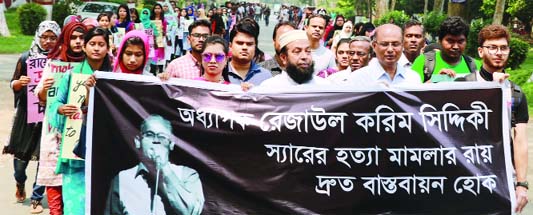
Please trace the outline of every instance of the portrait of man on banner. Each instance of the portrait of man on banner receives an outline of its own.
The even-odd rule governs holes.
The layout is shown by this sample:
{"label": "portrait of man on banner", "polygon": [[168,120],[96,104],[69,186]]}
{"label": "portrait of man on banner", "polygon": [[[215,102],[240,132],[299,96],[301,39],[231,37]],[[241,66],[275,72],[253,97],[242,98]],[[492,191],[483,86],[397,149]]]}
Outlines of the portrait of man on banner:
{"label": "portrait of man on banner", "polygon": [[152,214],[156,215],[169,214],[201,214],[204,202],[204,196],[200,179],[197,171],[188,167],[172,164],[169,160],[169,154],[174,147],[175,143],[172,139],[172,127],[169,121],[158,115],[152,115],[143,120],[141,127],[141,132],[134,138],[135,146],[140,161],[136,166],[119,172],[112,180],[107,199],[105,214]]}

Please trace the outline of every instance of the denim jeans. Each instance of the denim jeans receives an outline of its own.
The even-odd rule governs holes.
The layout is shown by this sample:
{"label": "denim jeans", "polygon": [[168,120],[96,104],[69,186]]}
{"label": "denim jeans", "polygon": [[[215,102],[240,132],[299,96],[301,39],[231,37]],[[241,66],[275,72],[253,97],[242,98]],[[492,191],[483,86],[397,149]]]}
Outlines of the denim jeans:
{"label": "denim jeans", "polygon": [[[29,163],[29,161],[25,161],[18,159],[15,158],[13,163],[14,167],[14,175],[15,179],[18,184],[25,184],[27,177],[26,173],[26,169]],[[31,200],[35,200],[40,201],[42,200],[45,189],[45,187],[43,186],[37,185],[34,181],[33,186],[33,190],[31,198]],[[38,172],[38,168],[37,166],[37,170]]]}

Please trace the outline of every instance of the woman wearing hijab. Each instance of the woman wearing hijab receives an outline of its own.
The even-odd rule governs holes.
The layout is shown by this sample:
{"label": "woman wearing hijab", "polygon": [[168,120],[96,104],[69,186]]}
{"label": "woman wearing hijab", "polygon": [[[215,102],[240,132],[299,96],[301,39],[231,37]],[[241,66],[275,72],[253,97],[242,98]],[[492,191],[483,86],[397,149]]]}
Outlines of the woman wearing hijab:
{"label": "woman wearing hijab", "polygon": [[[49,207],[51,215],[59,214],[63,214],[62,189],[62,175],[56,174],[56,170],[59,152],[59,148],[62,137],[59,128],[51,126],[52,120],[56,119],[58,113],[46,109],[43,122],[49,123],[48,126],[43,126],[41,140],[39,171],[37,177],[37,183],[46,186]],[[83,53],[83,36],[87,30],[82,23],[75,21],[65,25],[59,37],[56,45],[48,55],[48,59],[47,66],[51,61],[72,62],[79,62],[83,61],[85,57]],[[35,91],[41,103],[46,103],[48,91],[54,83],[51,72],[43,72],[42,78],[36,88]]]}
{"label": "woman wearing hijab", "polygon": [[164,52],[165,56],[165,63],[167,64],[176,57],[174,55],[175,48],[177,31],[178,27],[178,19],[177,14],[175,14],[174,10],[170,2],[163,2],[164,19],[167,23],[166,32],[165,48]]}
{"label": "woman wearing hijab", "polygon": [[148,60],[148,54],[149,48],[148,39],[147,35],[143,32],[138,30],[134,30],[127,33],[124,38],[119,48],[118,55],[117,59],[114,61],[113,72],[133,74],[143,74],[146,65]]}
{"label": "woman wearing hijab", "polygon": [[[58,24],[54,21],[42,21],[39,25],[35,33],[34,39],[30,47],[29,51],[23,53],[17,63],[10,85],[14,94],[14,104],[16,109],[13,121],[10,138],[7,146],[4,147],[3,153],[14,154],[14,160],[13,162],[16,185],[16,201],[20,203],[25,201],[26,195],[25,191],[26,169],[30,160],[39,160],[39,146],[41,136],[42,122],[28,123],[27,96],[27,86],[32,83],[35,83],[39,80],[31,80],[28,74],[28,67],[27,62],[31,61],[35,63],[33,67],[42,71],[48,52],[55,46],[61,30]],[[31,206],[30,213],[41,213],[43,209],[41,202],[44,193],[45,187],[34,183],[31,198]]]}
{"label": "woman wearing hijab", "polygon": [[[57,89],[57,99],[49,106],[49,110],[57,113],[56,118],[50,120],[52,127],[56,127],[63,131],[66,121],[66,117],[70,117],[82,111],[83,124],[81,129],[80,142],[73,152],[81,158],[85,158],[85,129],[86,113],[83,111],[87,109],[88,100],[86,99],[80,108],[72,104],[68,104],[69,88],[72,78],[72,74],[82,74],[91,75],[96,71],[111,71],[108,53],[109,47],[109,39],[106,30],[99,28],[92,28],[84,37],[84,42],[83,49],[86,57],[81,64],[76,65],[67,76],[63,78]],[[63,184],[62,191],[64,206],[64,214],[85,214],[85,161],[81,160],[58,158],[57,171],[63,175]],[[85,82],[85,88],[82,89],[87,91],[87,95],[90,87],[94,86],[95,80],[94,76],[90,76]]]}
{"label": "woman wearing hijab", "polygon": [[351,21],[348,21],[344,23],[344,24],[341,31],[337,34],[334,36],[331,49],[334,53],[335,52],[337,47],[340,40],[346,38],[351,38],[351,37],[353,33],[352,28],[353,30],[353,26]]}

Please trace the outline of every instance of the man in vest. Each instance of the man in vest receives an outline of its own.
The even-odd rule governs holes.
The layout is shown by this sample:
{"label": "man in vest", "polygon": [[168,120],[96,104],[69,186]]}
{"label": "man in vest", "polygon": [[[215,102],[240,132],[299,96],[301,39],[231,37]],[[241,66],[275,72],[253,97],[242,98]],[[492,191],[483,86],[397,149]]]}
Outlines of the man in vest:
{"label": "man in vest", "polygon": [[430,52],[423,54],[416,58],[411,68],[419,74],[422,82],[433,82],[452,81],[457,77],[463,77],[478,70],[481,64],[472,58],[463,54],[466,46],[468,33],[469,33],[469,26],[465,23],[463,19],[457,16],[453,16],[448,18],[440,25],[439,36],[439,43],[442,45],[440,51]]}

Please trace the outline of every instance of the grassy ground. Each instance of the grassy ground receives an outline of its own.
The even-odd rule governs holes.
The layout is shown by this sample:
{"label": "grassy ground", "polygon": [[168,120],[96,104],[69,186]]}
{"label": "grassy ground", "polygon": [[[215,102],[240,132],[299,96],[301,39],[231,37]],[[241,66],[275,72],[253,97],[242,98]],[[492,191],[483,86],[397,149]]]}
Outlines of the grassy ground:
{"label": "grassy ground", "polygon": [[0,36],[0,54],[19,54],[27,50],[30,46],[33,39],[33,36],[22,35],[21,31],[18,16],[15,9],[8,9],[5,13],[7,24],[10,31],[11,35],[10,37],[6,37]]}

